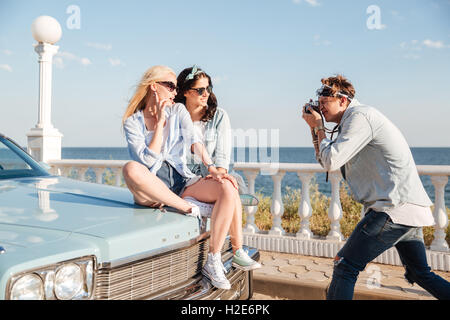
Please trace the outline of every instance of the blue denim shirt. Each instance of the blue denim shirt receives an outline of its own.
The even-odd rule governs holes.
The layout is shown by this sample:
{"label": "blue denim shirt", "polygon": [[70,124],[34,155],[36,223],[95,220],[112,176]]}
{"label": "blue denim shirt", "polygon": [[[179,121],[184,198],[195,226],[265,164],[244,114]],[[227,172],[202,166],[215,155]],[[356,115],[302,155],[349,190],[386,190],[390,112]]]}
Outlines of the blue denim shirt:
{"label": "blue denim shirt", "polygon": [[169,162],[183,177],[192,178],[197,177],[188,168],[186,162],[186,154],[190,154],[191,145],[197,142],[203,143],[194,133],[193,124],[189,113],[183,104],[177,103],[176,104],[165,108],[166,118],[166,124],[163,130],[164,141],[161,152],[158,154],[149,149],[149,145],[155,131],[148,131],[146,127],[142,110],[138,111],[124,121],[124,129],[130,155],[131,159],[147,166],[152,173],[156,173],[160,168],[163,161]]}
{"label": "blue denim shirt", "polygon": [[426,207],[432,204],[421,182],[409,147],[403,135],[395,125],[375,108],[362,105],[355,98],[344,113],[340,123],[340,131],[335,141],[324,139],[320,143],[319,161],[326,170],[333,171],[344,167],[345,178],[352,192],[355,199],[363,204],[366,212],[369,208],[383,212],[405,203],[415,204]]}
{"label": "blue denim shirt", "polygon": [[[212,119],[206,123],[205,132],[204,137],[200,137],[203,141],[209,155],[216,166],[229,170],[232,148],[231,127],[229,118],[227,112],[223,109],[218,107]],[[193,156],[189,155],[187,161],[189,169],[195,174],[205,176],[209,174],[206,166]]]}

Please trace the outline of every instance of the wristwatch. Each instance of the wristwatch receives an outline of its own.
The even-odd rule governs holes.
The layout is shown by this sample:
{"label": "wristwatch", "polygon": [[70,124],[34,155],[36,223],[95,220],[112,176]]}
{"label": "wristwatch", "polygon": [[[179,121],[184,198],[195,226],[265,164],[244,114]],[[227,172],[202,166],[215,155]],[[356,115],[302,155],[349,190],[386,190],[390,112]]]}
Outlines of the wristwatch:
{"label": "wristwatch", "polygon": [[320,125],[322,126],[314,127],[313,130],[315,135],[317,135],[318,131],[323,130],[325,130],[324,126]]}

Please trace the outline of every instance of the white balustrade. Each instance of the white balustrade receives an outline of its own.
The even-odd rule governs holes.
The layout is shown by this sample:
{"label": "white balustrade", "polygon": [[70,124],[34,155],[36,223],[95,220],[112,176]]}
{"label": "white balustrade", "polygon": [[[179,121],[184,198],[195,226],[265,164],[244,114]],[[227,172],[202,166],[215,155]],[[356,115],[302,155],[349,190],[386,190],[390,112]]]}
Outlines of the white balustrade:
{"label": "white balustrade", "polygon": [[[262,163],[234,163],[234,170],[242,171],[247,180],[250,194],[255,194],[255,180],[259,174],[270,174],[273,181],[274,190],[272,196],[271,212],[273,219],[273,225],[271,230],[265,232],[259,230],[255,223],[256,206],[246,207],[247,223],[244,229],[244,244],[257,247],[263,250],[268,250],[319,256],[334,257],[344,243],[344,237],[340,229],[340,221],[343,215],[339,194],[340,184],[342,177],[339,171],[329,172],[329,181],[331,185],[331,196],[328,214],[331,224],[331,230],[325,239],[314,235],[310,228],[310,219],[313,213],[310,198],[309,190],[312,178],[317,173],[322,173],[326,171],[318,164],[279,163],[274,170],[274,164]],[[434,240],[427,254],[430,258],[432,268],[436,270],[450,271],[450,255],[445,232],[449,222],[446,210],[445,197],[445,189],[450,173],[450,166],[438,166],[420,165],[416,167],[420,175],[430,176],[435,192],[434,214],[436,222]],[[101,183],[106,170],[112,170],[114,177],[107,182],[117,186],[123,186],[121,169],[127,161],[121,160],[56,160],[48,162],[52,167],[51,172],[60,175],[69,175],[73,167],[78,170],[78,179],[87,180],[85,176],[88,169],[92,169],[96,175],[96,182]],[[302,183],[301,196],[298,212],[300,219],[300,229],[295,235],[287,234],[282,227],[281,218],[284,212],[281,188],[282,180],[286,172],[295,172]],[[377,262],[400,265],[400,261],[395,253],[387,252],[378,258]]]}
{"label": "white balustrade", "polygon": [[286,172],[279,172],[271,176],[274,183],[274,191],[272,196],[271,213],[273,217],[273,224],[269,234],[274,235],[283,235],[286,233],[282,227],[282,222],[281,218],[284,212],[284,208],[282,200],[281,181]]}
{"label": "white balustrade", "polygon": [[340,230],[340,221],[343,215],[341,206],[339,190],[342,177],[340,172],[336,171],[329,174],[329,180],[331,184],[331,198],[330,205],[328,213],[328,217],[330,218],[331,224],[331,229],[329,233],[326,238],[329,240],[335,240],[342,241],[344,238]]}
{"label": "white balustrade", "polygon": [[306,173],[296,172],[302,184],[301,193],[301,201],[299,205],[298,214],[300,218],[300,228],[296,235],[297,238],[306,239],[311,239],[313,235],[310,229],[310,222],[309,220],[312,215],[312,208],[310,200],[310,193],[309,191],[310,187],[310,183],[314,173]]}
{"label": "white balustrade", "polygon": [[[243,230],[244,232],[252,234],[257,233],[261,230],[256,226],[255,221],[255,216],[254,216],[257,211],[257,206],[247,206],[245,207],[245,211],[247,214],[247,220],[246,225]],[[244,174],[248,182],[248,190],[251,194],[255,194],[255,182],[256,178],[258,175],[258,171],[256,170],[249,170],[244,172]]]}
{"label": "white balustrade", "polygon": [[431,245],[431,250],[442,251],[448,251],[449,247],[445,239],[446,235],[445,231],[448,225],[448,216],[446,211],[445,200],[444,193],[445,195],[445,187],[448,181],[448,176],[431,176],[431,180],[435,188],[435,199],[434,212],[433,212],[436,224],[435,229],[434,239]]}

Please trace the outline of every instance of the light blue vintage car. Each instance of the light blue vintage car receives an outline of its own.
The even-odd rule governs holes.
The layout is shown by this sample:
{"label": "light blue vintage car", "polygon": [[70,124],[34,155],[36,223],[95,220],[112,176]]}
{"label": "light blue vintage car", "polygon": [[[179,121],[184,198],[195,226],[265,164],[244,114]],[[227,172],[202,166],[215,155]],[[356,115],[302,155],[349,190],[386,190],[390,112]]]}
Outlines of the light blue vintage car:
{"label": "light blue vintage car", "polygon": [[[11,140],[0,134],[0,299],[44,299],[49,300],[98,299],[249,299],[252,295],[252,273],[238,270],[231,266],[231,245],[228,238],[222,250],[223,261],[233,289],[224,291],[214,288],[203,279],[200,272],[208,251],[208,223],[205,230],[201,230],[197,219],[170,211],[165,212],[135,205],[128,189],[78,181],[52,175]],[[253,259],[259,260],[259,252],[252,248],[246,248]]]}

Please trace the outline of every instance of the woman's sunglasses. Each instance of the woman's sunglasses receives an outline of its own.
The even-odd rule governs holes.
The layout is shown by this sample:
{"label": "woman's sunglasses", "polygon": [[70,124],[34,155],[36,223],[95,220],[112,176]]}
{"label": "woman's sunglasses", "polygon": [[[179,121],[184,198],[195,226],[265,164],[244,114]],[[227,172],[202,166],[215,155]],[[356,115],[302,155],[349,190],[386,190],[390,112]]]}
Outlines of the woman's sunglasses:
{"label": "woman's sunglasses", "polygon": [[212,86],[207,86],[209,87],[193,88],[192,88],[188,90],[193,90],[197,92],[200,96],[204,94],[205,90],[206,90],[208,94],[211,94],[212,90]]}
{"label": "woman's sunglasses", "polygon": [[172,92],[177,89],[177,87],[173,82],[169,81],[160,81],[156,82],[162,85],[167,88],[169,92]]}

